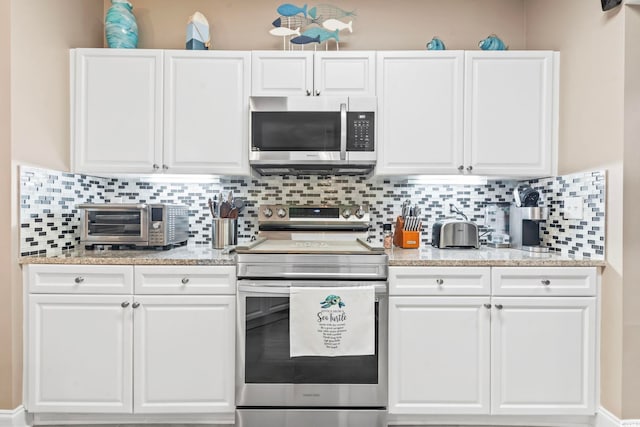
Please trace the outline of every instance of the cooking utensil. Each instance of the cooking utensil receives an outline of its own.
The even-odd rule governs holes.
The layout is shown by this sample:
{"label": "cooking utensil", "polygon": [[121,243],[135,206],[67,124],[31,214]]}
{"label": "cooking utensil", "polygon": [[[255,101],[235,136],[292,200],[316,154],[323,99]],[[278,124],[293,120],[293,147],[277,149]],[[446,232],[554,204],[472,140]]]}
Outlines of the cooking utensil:
{"label": "cooking utensil", "polygon": [[210,198],[209,197],[208,202],[209,209],[213,218],[217,217],[216,216],[214,204],[213,200]]}

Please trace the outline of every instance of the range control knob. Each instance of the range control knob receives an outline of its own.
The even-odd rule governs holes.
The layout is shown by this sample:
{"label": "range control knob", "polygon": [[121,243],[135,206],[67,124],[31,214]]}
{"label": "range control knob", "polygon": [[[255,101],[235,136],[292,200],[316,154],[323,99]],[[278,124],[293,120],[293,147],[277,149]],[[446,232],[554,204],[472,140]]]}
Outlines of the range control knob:
{"label": "range control knob", "polygon": [[342,216],[346,219],[348,219],[352,214],[352,212],[350,208],[345,208],[342,213]]}
{"label": "range control knob", "polygon": [[363,210],[361,206],[356,210],[355,215],[358,219],[362,219],[365,215],[365,211]]}
{"label": "range control knob", "polygon": [[266,218],[270,218],[273,214],[273,213],[272,209],[267,207],[263,210],[263,214]]}
{"label": "range control knob", "polygon": [[279,218],[283,218],[286,217],[287,213],[285,209],[281,208],[280,207],[277,211],[277,215]]}

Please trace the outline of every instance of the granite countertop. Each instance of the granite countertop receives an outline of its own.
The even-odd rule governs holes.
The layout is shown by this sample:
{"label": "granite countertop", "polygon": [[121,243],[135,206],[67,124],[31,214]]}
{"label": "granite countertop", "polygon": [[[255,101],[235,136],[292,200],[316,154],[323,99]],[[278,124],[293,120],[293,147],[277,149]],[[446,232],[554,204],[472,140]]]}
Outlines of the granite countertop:
{"label": "granite countertop", "polygon": [[93,250],[79,249],[55,256],[28,256],[20,258],[20,264],[83,264],[106,265],[236,265],[236,259],[235,254],[227,254],[220,250],[212,249],[210,245],[189,245],[166,250],[141,249],[137,250]]}
{"label": "granite countertop", "polygon": [[408,249],[394,248],[388,251],[390,266],[527,266],[534,267],[538,266],[581,267],[606,267],[606,260],[593,260],[589,258],[576,258],[549,253],[537,254],[517,249],[497,249],[483,246],[479,249],[439,249],[429,246],[416,249]]}
{"label": "granite countertop", "polygon": [[[440,249],[427,246],[416,249],[408,249],[394,248],[387,251],[390,266],[533,266],[588,267],[604,267],[607,263],[603,260],[580,259],[552,254],[535,254],[515,249],[496,249],[485,247],[478,249]],[[236,265],[236,257],[234,253],[228,254],[220,250],[213,249],[208,245],[189,245],[168,250],[91,250],[80,249],[55,256],[28,256],[20,258],[20,264],[83,264],[106,265]]]}

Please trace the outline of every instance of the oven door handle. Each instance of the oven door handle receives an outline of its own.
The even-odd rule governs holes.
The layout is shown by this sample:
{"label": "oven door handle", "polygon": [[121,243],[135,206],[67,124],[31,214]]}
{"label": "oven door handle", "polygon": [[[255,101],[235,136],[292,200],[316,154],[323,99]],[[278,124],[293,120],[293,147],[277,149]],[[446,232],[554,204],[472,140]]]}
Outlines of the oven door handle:
{"label": "oven door handle", "polygon": [[[258,293],[263,294],[268,294],[289,295],[291,287],[296,287],[295,283],[285,286],[280,285],[274,286],[259,284],[255,283],[238,284],[238,292],[248,294]],[[382,294],[386,294],[387,290],[387,286],[386,283],[381,284],[377,283],[376,284],[354,285],[356,287],[373,286],[375,291],[376,295]],[[323,287],[323,286],[319,284],[306,285],[312,287]],[[334,287],[331,285],[326,285],[325,287]],[[342,285],[345,287],[352,287],[348,285]]]}

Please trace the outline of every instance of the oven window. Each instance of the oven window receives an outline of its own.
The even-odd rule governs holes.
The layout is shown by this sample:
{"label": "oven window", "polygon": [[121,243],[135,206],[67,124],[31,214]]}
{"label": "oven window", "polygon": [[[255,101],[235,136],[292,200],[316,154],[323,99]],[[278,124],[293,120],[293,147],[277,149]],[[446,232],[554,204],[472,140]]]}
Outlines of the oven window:
{"label": "oven window", "polygon": [[257,151],[340,151],[340,114],[336,112],[252,112],[252,150]]}
{"label": "oven window", "polygon": [[142,215],[141,211],[116,211],[107,210],[103,211],[88,211],[88,234],[92,236],[141,236],[141,227]]}
{"label": "oven window", "polygon": [[290,358],[289,342],[289,297],[246,297],[246,324],[245,383],[329,384],[378,384],[378,329],[379,305],[376,301],[375,311],[376,333],[375,354],[366,356],[321,357],[311,356]]}

